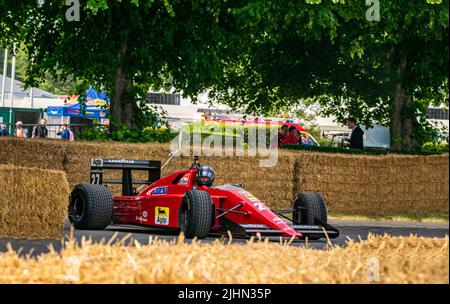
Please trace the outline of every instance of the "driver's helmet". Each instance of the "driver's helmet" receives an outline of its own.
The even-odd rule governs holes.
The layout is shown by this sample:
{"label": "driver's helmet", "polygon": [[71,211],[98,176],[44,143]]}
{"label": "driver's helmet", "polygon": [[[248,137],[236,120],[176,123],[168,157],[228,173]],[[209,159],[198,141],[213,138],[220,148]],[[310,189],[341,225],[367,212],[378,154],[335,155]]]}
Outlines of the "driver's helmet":
{"label": "driver's helmet", "polygon": [[210,187],[213,183],[215,178],[215,172],[213,168],[209,166],[205,165],[199,167],[197,171],[195,180],[198,186],[206,186]]}

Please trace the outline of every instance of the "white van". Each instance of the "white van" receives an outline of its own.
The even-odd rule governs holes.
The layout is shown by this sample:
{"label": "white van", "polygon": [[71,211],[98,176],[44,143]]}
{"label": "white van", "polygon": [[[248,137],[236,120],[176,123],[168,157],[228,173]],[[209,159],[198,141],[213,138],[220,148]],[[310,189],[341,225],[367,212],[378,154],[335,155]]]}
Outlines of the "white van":
{"label": "white van", "polygon": [[[370,128],[367,128],[363,125],[359,125],[364,132],[363,139],[364,148],[371,149],[390,150],[390,128],[380,125],[376,125]],[[332,147],[342,148],[344,143],[350,134],[350,130],[346,132],[337,132],[333,134],[332,141]]]}

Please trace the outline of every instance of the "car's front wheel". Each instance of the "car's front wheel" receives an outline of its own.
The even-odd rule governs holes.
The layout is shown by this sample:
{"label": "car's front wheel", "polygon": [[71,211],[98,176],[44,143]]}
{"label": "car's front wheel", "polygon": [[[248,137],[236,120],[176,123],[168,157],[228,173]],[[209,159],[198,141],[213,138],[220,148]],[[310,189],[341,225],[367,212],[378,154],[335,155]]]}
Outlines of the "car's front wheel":
{"label": "car's front wheel", "polygon": [[213,205],[212,200],[208,192],[199,190],[191,190],[185,193],[179,212],[179,225],[180,229],[184,234],[186,238],[192,238],[196,237],[199,239],[205,238],[208,234],[211,228],[211,224],[213,221]]}
{"label": "car's front wheel", "polygon": [[319,224],[317,220],[322,223],[327,223],[327,211],[326,204],[324,199],[320,193],[312,192],[303,192],[298,194],[294,202],[294,211],[292,215],[294,224],[303,225],[314,225]]}

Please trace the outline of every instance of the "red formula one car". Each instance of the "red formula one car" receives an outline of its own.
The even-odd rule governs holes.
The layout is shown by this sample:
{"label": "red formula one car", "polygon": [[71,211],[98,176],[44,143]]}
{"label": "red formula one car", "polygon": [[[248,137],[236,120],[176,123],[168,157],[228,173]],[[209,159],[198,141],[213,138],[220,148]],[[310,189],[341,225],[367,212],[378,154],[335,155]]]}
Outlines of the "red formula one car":
{"label": "red formula one car", "polygon": [[[197,156],[189,169],[175,173],[160,179],[161,165],[159,161],[96,159],[91,160],[91,184],[83,184],[75,186],[71,194],[69,205],[69,219],[77,229],[103,229],[112,224],[121,224],[181,230],[187,238],[204,238],[209,234],[226,234],[231,233],[233,237],[247,237],[253,235],[318,239],[323,237],[336,238],[339,234],[338,230],[327,223],[327,212],[325,202],[319,193],[301,193],[296,197],[291,210],[272,210],[240,185],[227,184],[213,187],[215,170],[208,166],[201,166]],[[104,178],[104,170],[122,170],[122,180]],[[148,180],[133,180],[131,172],[136,170],[148,171]],[[122,184],[122,195],[113,197],[112,192],[107,188],[106,184]],[[138,194],[133,186],[138,184],[148,186]],[[283,214],[292,213],[292,220]]]}

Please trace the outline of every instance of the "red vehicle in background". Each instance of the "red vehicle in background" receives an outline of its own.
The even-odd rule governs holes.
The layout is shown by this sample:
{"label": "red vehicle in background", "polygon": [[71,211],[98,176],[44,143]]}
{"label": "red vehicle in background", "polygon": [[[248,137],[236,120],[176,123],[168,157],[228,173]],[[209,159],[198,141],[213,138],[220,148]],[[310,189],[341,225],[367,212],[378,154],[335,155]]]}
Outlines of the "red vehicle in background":
{"label": "red vehicle in background", "polygon": [[[245,237],[254,235],[290,237],[316,239],[327,236],[333,239],[339,235],[338,230],[327,223],[327,213],[325,201],[319,193],[299,193],[293,204],[293,208],[286,210],[272,210],[240,185],[227,184],[213,187],[215,172],[210,166],[201,166],[197,156],[189,169],[173,173],[165,178],[160,178],[161,165],[159,161],[140,160],[92,159],[91,164],[91,184],[82,184],[74,187],[69,202],[69,219],[77,229],[105,229],[109,224],[122,225],[134,225],[182,231],[187,238],[204,238],[210,234],[226,235],[230,234],[237,237]],[[118,180],[104,178],[104,170],[122,170],[122,179]],[[122,184],[122,195],[113,197],[112,193],[105,184]],[[135,169],[148,172],[146,180],[132,180],[132,173]],[[134,184],[149,184],[144,190],[137,194]],[[292,219],[283,215],[287,213],[292,213]]]}
{"label": "red vehicle in background", "polygon": [[301,126],[295,123],[291,123],[279,121],[270,121],[256,120],[234,119],[213,119],[205,118],[204,121],[210,122],[214,122],[231,124],[235,124],[247,126],[252,125],[264,125],[277,124],[280,128],[282,125],[286,125],[289,127],[294,126],[301,132],[305,132],[309,133],[308,131]]}
{"label": "red vehicle in background", "polygon": [[214,122],[222,124],[227,124],[245,126],[264,125],[268,126],[273,125],[278,125],[279,130],[283,125],[287,125],[289,129],[292,125],[303,135],[307,136],[309,140],[311,145],[320,146],[319,142],[317,141],[311,133],[300,125],[296,123],[279,121],[252,120],[238,119],[220,119],[204,118],[203,121],[208,122]]}

